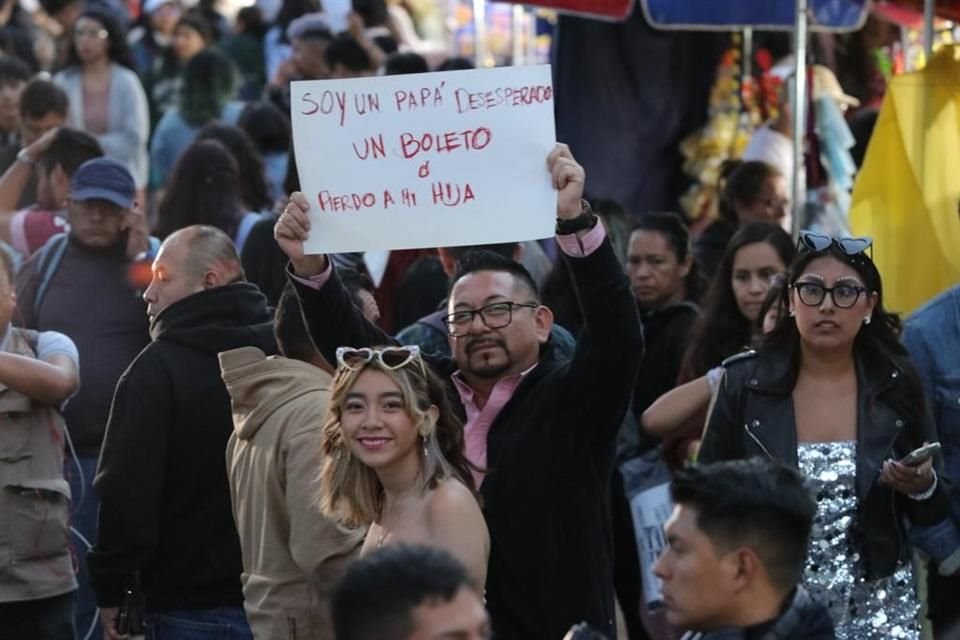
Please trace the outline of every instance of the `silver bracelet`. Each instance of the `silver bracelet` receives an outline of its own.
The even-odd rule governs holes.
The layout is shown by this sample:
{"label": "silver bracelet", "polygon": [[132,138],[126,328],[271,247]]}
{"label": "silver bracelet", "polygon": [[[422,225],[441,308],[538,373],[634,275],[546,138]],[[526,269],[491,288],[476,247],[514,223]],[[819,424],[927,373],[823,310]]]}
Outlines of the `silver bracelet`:
{"label": "silver bracelet", "polygon": [[916,494],[908,494],[909,498],[916,501],[923,501],[929,499],[934,493],[938,486],[938,477],[935,471],[933,471],[933,482],[929,488],[922,493]]}

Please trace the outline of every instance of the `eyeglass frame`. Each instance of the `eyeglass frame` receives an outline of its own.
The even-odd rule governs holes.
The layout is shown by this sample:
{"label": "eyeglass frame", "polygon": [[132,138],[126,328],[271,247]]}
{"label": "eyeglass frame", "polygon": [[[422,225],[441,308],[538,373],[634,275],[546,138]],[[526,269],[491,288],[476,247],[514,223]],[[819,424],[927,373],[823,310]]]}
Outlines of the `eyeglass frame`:
{"label": "eyeglass frame", "polygon": [[[828,250],[831,246],[835,246],[844,254],[851,257],[866,253],[872,259],[873,238],[867,236],[855,237],[834,238],[830,236],[810,231],[801,231],[798,238],[797,250],[806,250],[818,253]],[[849,246],[851,242],[865,243],[860,249],[854,249]]]}
{"label": "eyeglass frame", "polygon": [[[362,347],[358,348],[343,346],[336,348],[336,359],[338,366],[350,371],[359,371],[366,365],[374,361],[387,370],[395,371],[404,367],[413,362],[417,362],[422,374],[426,377],[426,371],[419,346],[415,345],[393,345],[382,347]],[[407,358],[398,364],[394,365],[388,364],[383,358],[384,352],[406,352]],[[361,354],[361,359],[358,366],[354,366],[347,362],[345,357],[349,353]]]}
{"label": "eyeglass frame", "polygon": [[[849,309],[854,307],[864,293],[869,293],[870,291],[867,287],[860,285],[840,284],[833,287],[828,287],[816,282],[803,281],[805,282],[796,282],[789,286],[796,291],[798,298],[803,305],[810,307],[817,307],[823,304],[828,294],[834,306],[839,309]],[[838,303],[834,292],[838,289],[845,287],[853,290],[857,293],[850,305],[845,306]],[[821,292],[819,299],[816,303],[810,303],[803,299],[800,288],[800,287],[807,286],[817,287]]]}
{"label": "eyeglass frame", "polygon": [[[452,337],[462,337],[469,334],[469,327],[473,325],[474,320],[478,314],[484,326],[490,329],[500,329],[510,325],[512,322],[514,308],[530,308],[535,309],[541,306],[539,303],[533,302],[522,303],[511,301],[498,301],[487,304],[475,309],[465,309],[451,313],[443,318],[443,322],[447,329],[448,335]],[[505,323],[494,326],[491,325],[484,312],[490,308],[490,307],[507,305],[507,319]],[[469,320],[466,320],[462,323],[456,323],[453,319],[453,317],[461,314],[470,314]],[[454,327],[457,324],[463,324],[467,329],[461,333],[456,333]]]}

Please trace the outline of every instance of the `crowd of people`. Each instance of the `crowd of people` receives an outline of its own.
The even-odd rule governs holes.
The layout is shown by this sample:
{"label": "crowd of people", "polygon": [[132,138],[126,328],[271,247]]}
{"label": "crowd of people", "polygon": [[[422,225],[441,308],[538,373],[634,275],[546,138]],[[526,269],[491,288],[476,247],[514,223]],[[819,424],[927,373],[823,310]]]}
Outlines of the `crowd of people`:
{"label": "crowd of people", "polygon": [[[730,162],[723,170],[719,218],[701,231],[676,212],[630,213],[589,191],[587,172],[562,143],[545,158],[544,173],[557,191],[556,239],[329,256],[305,254],[304,243],[314,232],[308,198],[299,189],[289,118],[289,81],[470,68],[414,34],[405,3],[370,0],[257,2],[227,19],[209,1],[147,0],[135,9],[112,0],[41,0],[43,14],[31,15],[14,2],[0,34],[0,417],[0,637],[4,640],[234,639],[704,639],[919,639],[929,622],[937,638],[951,638],[959,616],[952,597],[960,567],[960,503],[952,484],[960,474],[960,285],[943,293],[904,322],[886,307],[870,238],[834,238],[805,231],[793,239],[781,226],[790,208],[781,171],[761,161]],[[667,509],[651,532],[638,525],[646,473],[664,480]]]}

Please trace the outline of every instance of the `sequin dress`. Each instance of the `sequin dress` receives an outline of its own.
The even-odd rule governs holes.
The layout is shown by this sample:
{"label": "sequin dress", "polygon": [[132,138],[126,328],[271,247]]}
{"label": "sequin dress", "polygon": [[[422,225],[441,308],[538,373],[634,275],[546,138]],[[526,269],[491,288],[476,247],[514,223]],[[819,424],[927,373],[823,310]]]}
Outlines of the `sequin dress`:
{"label": "sequin dress", "polygon": [[799,467],[806,477],[818,505],[804,579],[805,585],[812,596],[827,607],[834,622],[837,640],[884,640],[895,639],[918,640],[920,636],[920,605],[911,563],[900,564],[891,576],[875,581],[866,581],[860,554],[851,532],[856,530],[857,505],[856,486],[856,442],[831,442],[827,443],[801,443],[798,448]]}

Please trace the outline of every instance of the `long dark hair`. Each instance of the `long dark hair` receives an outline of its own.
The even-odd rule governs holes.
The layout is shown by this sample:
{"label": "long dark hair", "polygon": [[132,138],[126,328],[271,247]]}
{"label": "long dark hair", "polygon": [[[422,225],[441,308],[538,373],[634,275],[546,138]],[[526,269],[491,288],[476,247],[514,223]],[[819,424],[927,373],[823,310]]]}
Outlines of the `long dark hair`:
{"label": "long dark hair", "polygon": [[[107,41],[107,57],[112,62],[132,70],[136,71],[136,66],[126,36],[126,32],[121,23],[112,14],[100,9],[90,8],[85,10],[78,16],[77,21],[83,18],[91,19],[101,24],[108,34]],[[75,40],[71,32],[65,68],[81,67],[83,63],[80,59],[77,52]]]}
{"label": "long dark hair", "polygon": [[[791,287],[812,261],[821,257],[831,257],[855,270],[868,290],[877,294],[876,304],[871,315],[871,322],[862,325],[854,341],[853,349],[854,357],[860,361],[866,371],[889,372],[891,364],[899,369],[902,380],[884,400],[896,411],[917,425],[926,413],[926,402],[921,382],[906,349],[900,341],[901,323],[899,316],[884,309],[882,280],[875,263],[865,252],[849,256],[834,244],[822,251],[802,250],[790,266],[781,297],[782,307],[788,309]],[[786,315],[781,317],[774,330],[762,340],[762,349],[788,354],[791,365],[790,370],[794,381],[799,371],[801,356],[801,338],[794,318]]]}
{"label": "long dark hair", "polygon": [[224,108],[234,94],[235,86],[235,75],[234,68],[230,60],[216,49],[207,48],[199,52],[188,61],[184,70],[183,83],[179,103],[180,114],[188,124],[198,127],[219,118]]}
{"label": "long dark hair", "polygon": [[182,228],[198,224],[205,224],[219,228],[232,238],[236,232],[243,209],[239,196],[239,171],[237,162],[223,145],[213,140],[204,140],[192,143],[177,161],[158,208],[158,221],[154,233],[161,239]]}
{"label": "long dark hair", "polygon": [[761,161],[751,161],[729,160],[721,167],[721,175],[720,198],[718,204],[718,214],[720,219],[735,224],[739,224],[736,208],[738,202],[752,202],[758,197],[767,181],[780,175],[779,171],[773,166]]}
{"label": "long dark hair", "polygon": [[751,343],[754,326],[739,310],[731,285],[735,258],[740,249],[751,244],[766,243],[772,246],[785,266],[791,263],[795,254],[795,247],[789,235],[780,227],[770,223],[756,222],[742,227],[733,237],[727,247],[717,272],[714,276],[702,305],[702,312],[695,325],[680,374],[680,380],[688,381],[703,375],[728,357],[735,354]]}
{"label": "long dark hair", "polygon": [[269,191],[262,157],[247,134],[241,128],[217,123],[212,123],[205,126],[199,133],[196,140],[216,140],[225,146],[237,162],[242,179],[239,186],[239,194],[242,202],[249,211],[269,211],[273,204]]}

